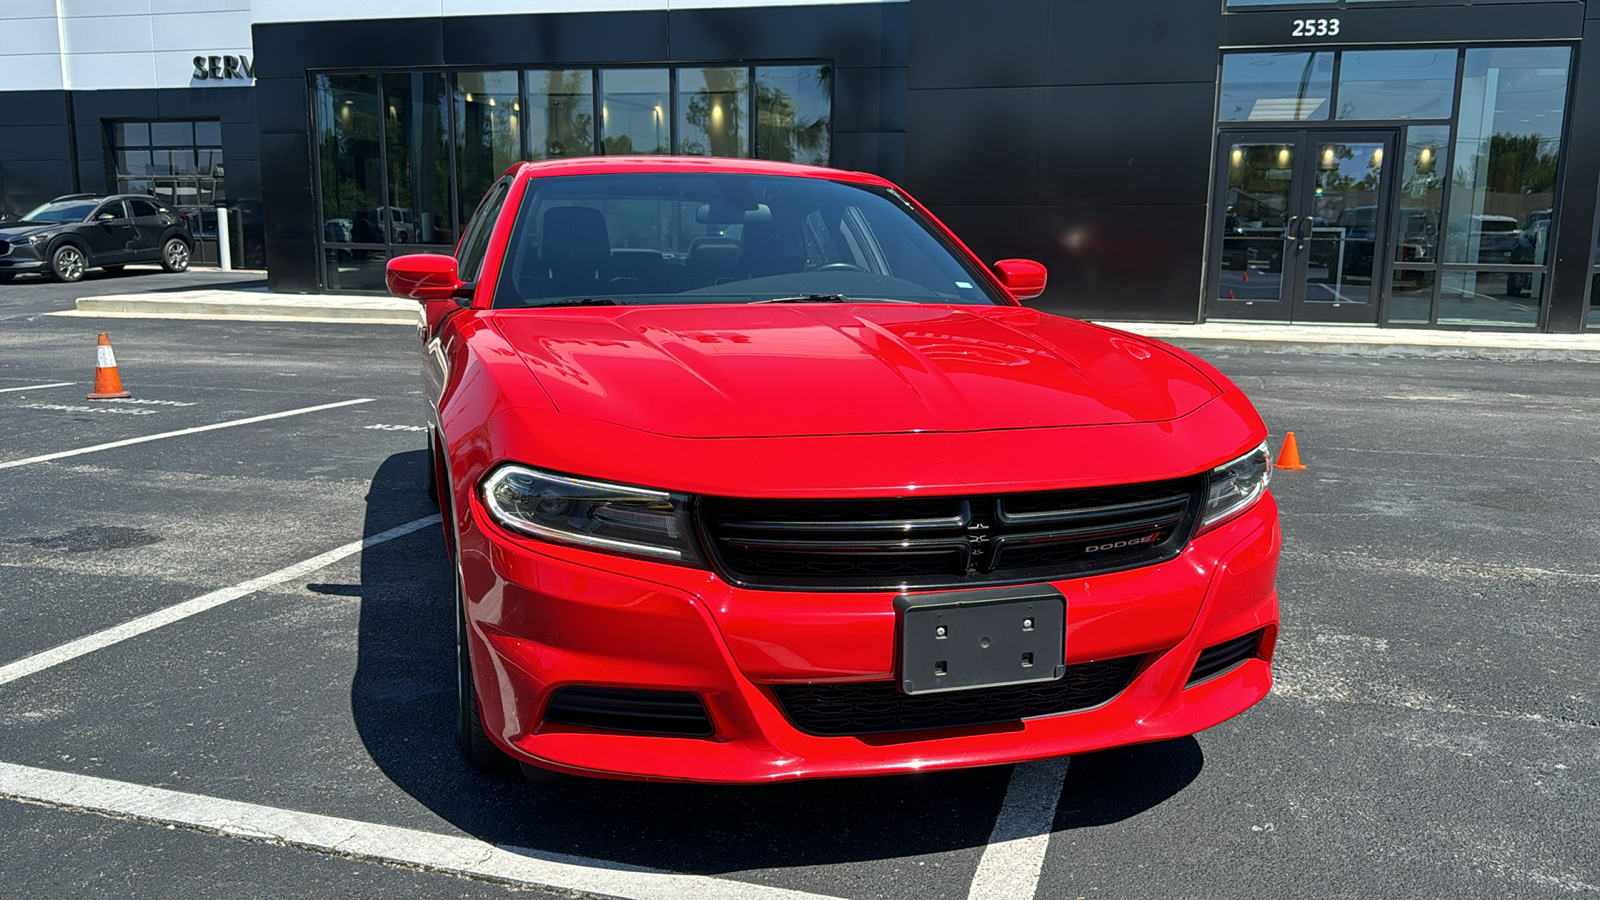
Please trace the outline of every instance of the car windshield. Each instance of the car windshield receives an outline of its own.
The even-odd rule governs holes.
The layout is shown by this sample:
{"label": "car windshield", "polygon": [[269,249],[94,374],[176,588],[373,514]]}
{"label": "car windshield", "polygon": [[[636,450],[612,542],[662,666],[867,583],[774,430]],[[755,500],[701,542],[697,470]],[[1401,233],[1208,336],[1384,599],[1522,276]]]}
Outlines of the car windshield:
{"label": "car windshield", "polygon": [[493,306],[507,308],[592,304],[643,305],[779,302],[891,302],[995,305],[1004,301],[923,217],[892,189],[805,177],[735,174],[622,173],[533,179],[524,196],[501,270]]}
{"label": "car windshield", "polygon": [[32,210],[21,219],[26,222],[49,223],[80,222],[98,205],[96,201],[85,201],[79,200],[47,203]]}

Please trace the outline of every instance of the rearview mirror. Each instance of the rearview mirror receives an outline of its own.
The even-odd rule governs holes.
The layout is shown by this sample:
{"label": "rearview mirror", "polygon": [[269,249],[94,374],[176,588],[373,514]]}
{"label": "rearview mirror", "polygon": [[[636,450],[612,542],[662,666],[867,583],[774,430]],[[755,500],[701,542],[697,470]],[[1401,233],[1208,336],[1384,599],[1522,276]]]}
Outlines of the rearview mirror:
{"label": "rearview mirror", "polygon": [[424,302],[453,299],[462,295],[462,289],[468,287],[460,281],[456,259],[452,256],[436,254],[413,254],[396,257],[388,261],[386,268],[386,285],[390,294],[396,297]]}
{"label": "rearview mirror", "polygon": [[104,223],[109,223],[115,221],[117,217],[111,213],[103,213],[96,217],[97,221]]}
{"label": "rearview mirror", "polygon": [[1015,299],[1022,300],[1030,299],[1040,296],[1045,290],[1048,275],[1046,267],[1037,262],[1023,259],[1007,259],[994,262],[993,269],[999,281]]}
{"label": "rearview mirror", "polygon": [[700,224],[728,225],[762,223],[771,221],[772,215],[769,205],[757,203],[754,209],[738,209],[726,204],[700,204],[695,210],[695,221]]}

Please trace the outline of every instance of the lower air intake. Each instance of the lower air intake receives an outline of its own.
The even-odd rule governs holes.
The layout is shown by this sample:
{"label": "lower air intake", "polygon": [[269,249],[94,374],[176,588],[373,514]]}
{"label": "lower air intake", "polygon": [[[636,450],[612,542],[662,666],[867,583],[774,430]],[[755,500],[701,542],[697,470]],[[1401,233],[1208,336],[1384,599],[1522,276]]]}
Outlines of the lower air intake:
{"label": "lower air intake", "polygon": [[1263,631],[1259,630],[1234,639],[1208,647],[1201,652],[1186,685],[1192,685],[1228,670],[1244,660],[1258,656]]}
{"label": "lower air intake", "polygon": [[703,737],[711,736],[714,730],[701,698],[695,693],[590,687],[565,687],[557,690],[551,698],[544,717],[546,721],[592,728],[635,733]]}
{"label": "lower air intake", "polygon": [[818,736],[846,736],[926,730],[995,724],[1088,709],[1113,699],[1130,683],[1142,659],[1142,655],[1068,666],[1064,677],[1052,682],[921,695],[903,695],[895,682],[883,682],[773,685],[773,690],[787,716],[801,731]]}

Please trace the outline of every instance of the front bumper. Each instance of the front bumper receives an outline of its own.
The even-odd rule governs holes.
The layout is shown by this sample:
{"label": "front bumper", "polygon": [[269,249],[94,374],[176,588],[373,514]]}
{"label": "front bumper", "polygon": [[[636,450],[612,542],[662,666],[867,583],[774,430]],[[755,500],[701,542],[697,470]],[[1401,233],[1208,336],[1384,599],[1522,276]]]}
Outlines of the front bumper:
{"label": "front bumper", "polygon": [[[486,729],[495,743],[517,758],[551,769],[588,776],[735,783],[887,774],[1010,763],[1189,735],[1230,718],[1262,699],[1271,687],[1270,661],[1278,624],[1275,576],[1281,537],[1275,503],[1270,494],[1245,514],[1192,540],[1179,558],[1156,566],[1054,583],[1067,600],[1066,664],[1142,655],[1141,668],[1121,694],[1095,708],[990,726],[825,738],[802,732],[787,718],[771,686],[784,683],[887,681],[893,679],[896,624],[892,593],[829,594],[742,590],[728,585],[709,572],[541,543],[497,529],[474,499],[457,522],[471,657]],[[548,722],[541,717],[552,691],[565,686],[625,687],[690,692],[703,698],[715,730],[709,739],[630,734]],[[1256,656],[1186,688],[1201,650],[1258,630],[1264,633]]]}
{"label": "front bumper", "polygon": [[0,254],[0,273],[13,274],[44,273],[48,268],[48,262],[41,257],[33,245],[25,241],[8,242],[7,252]]}

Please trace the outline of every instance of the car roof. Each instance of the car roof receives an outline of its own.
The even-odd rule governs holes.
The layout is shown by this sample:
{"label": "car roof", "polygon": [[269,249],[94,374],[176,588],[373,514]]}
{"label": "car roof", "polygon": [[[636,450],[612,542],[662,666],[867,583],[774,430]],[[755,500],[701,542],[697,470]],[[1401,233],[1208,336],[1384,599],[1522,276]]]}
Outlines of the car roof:
{"label": "car roof", "polygon": [[887,180],[869,173],[840,170],[824,167],[766,160],[709,157],[653,156],[616,156],[568,158],[518,163],[506,171],[529,177],[630,173],[702,173],[770,175],[821,179],[892,186]]}
{"label": "car roof", "polygon": [[59,196],[48,202],[53,203],[75,201],[104,201],[116,199],[138,199],[150,201],[159,206],[166,206],[159,198],[148,194],[111,194],[107,195],[88,193],[79,193]]}

